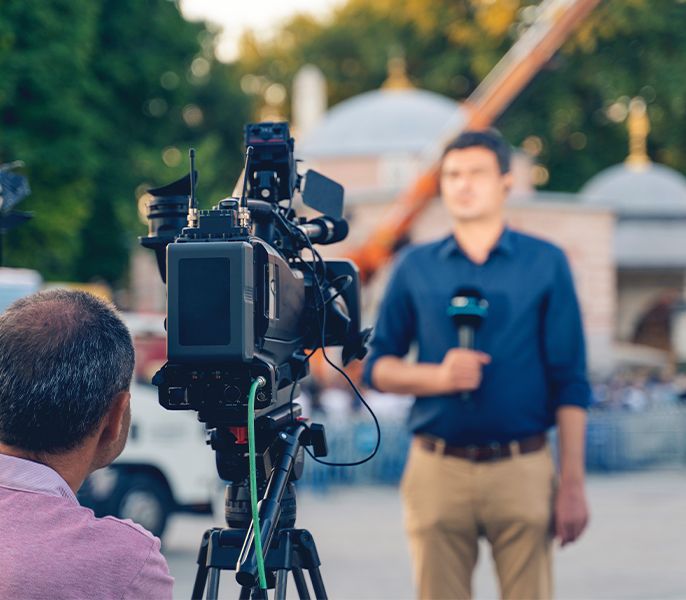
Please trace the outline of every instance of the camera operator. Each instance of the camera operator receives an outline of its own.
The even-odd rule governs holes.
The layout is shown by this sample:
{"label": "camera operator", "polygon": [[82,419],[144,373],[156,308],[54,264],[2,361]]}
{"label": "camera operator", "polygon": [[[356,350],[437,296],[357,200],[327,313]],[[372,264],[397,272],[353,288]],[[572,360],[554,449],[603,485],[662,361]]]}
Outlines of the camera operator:
{"label": "camera operator", "polygon": [[[504,206],[512,181],[509,144],[494,130],[463,133],[445,148],[440,171],[441,196],[452,218],[452,232],[447,238],[409,249],[398,260],[383,301],[365,373],[366,380],[382,391],[416,395],[409,424],[414,436],[401,486],[408,535],[420,598],[470,598],[472,573],[477,561],[479,537],[484,536],[491,546],[503,598],[550,598],[552,594],[552,530],[563,545],[577,539],[589,520],[584,489],[583,445],[590,389],[585,372],[585,353],[581,319],[570,271],[564,253],[551,243],[511,230],[505,225]],[[476,337],[476,348],[458,347],[458,336],[447,310],[458,287],[478,288],[490,306]],[[558,486],[545,431],[558,422],[560,445],[560,478]],[[418,347],[417,363],[411,364],[402,359],[415,341]]]}
{"label": "camera operator", "polygon": [[91,510],[80,506],[75,495],[88,474],[111,463],[124,449],[130,423],[130,398],[129,389],[134,363],[134,349],[126,327],[108,304],[86,293],[58,290],[39,293],[17,301],[0,318],[0,533],[0,598],[156,598],[171,598],[173,580],[160,550],[160,541],[138,525],[111,517],[95,518]]}

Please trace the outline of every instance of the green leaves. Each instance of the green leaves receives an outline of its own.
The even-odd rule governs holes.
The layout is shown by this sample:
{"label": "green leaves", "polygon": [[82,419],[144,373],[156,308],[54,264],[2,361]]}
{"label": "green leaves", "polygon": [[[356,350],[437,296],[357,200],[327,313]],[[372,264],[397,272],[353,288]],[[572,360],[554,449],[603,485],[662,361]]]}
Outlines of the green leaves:
{"label": "green leaves", "polygon": [[2,4],[0,23],[0,161],[23,159],[33,192],[20,208],[36,212],[33,220],[8,235],[6,258],[7,265],[36,268],[48,279],[104,280],[116,285],[125,284],[130,252],[143,228],[138,219],[136,191],[166,183],[188,171],[187,150],[191,144],[201,149],[198,158],[203,193],[208,203],[229,194],[241,167],[242,126],[248,115],[249,103],[239,89],[234,68],[218,64],[204,49],[211,49],[213,35],[203,24],[184,22],[175,4],[166,0],[52,0],[13,0]]}
{"label": "green leaves", "polygon": [[[249,34],[242,39],[240,63],[220,65],[211,54],[215,34],[203,24],[183,21],[174,2],[163,0],[3,0],[0,12],[0,161],[23,159],[33,192],[20,208],[35,211],[36,218],[8,235],[5,264],[38,268],[47,279],[104,279],[114,284],[125,284],[129,254],[143,228],[137,216],[137,197],[144,189],[169,182],[187,172],[187,151],[190,144],[198,148],[198,196],[203,207],[231,194],[242,165],[242,128],[263,100],[260,92],[274,82],[290,90],[295,73],[304,63],[318,64],[327,78],[330,105],[379,86],[386,79],[388,56],[405,53],[409,78],[418,86],[458,99],[465,99],[535,17],[536,0],[348,0],[326,20],[300,15],[285,23],[269,41]],[[686,76],[678,67],[686,49],[686,3],[675,0],[605,0],[496,122],[512,143],[536,149],[536,160],[550,172],[546,188],[575,192],[595,173],[624,159],[627,153],[627,134],[621,115],[628,98],[641,93],[647,102],[652,128],[648,149],[653,158],[686,172],[686,144],[681,125],[686,117]],[[281,108],[288,115],[288,98]]]}

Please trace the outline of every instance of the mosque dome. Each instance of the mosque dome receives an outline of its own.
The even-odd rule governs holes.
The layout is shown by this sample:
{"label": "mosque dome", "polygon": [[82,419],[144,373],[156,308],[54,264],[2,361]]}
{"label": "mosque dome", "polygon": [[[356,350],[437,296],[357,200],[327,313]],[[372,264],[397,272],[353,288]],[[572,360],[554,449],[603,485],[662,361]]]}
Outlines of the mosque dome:
{"label": "mosque dome", "polygon": [[325,116],[300,142],[300,151],[304,158],[311,159],[358,156],[370,156],[388,154],[418,154],[432,150],[436,143],[466,118],[465,111],[461,110],[455,100],[429,91],[413,88],[404,77],[404,72],[392,72],[383,88],[358,95],[335,105]]}
{"label": "mosque dome", "polygon": [[580,194],[586,203],[612,208],[621,216],[641,215],[646,217],[653,216],[686,215],[686,177],[672,168],[651,162],[646,153],[646,141],[649,128],[645,106],[641,99],[634,99],[631,104],[629,117],[630,153],[625,162],[606,169],[589,180],[581,190]]}
{"label": "mosque dome", "polygon": [[592,178],[580,191],[587,203],[611,207],[621,214],[661,214],[686,213],[686,178],[681,173],[663,165],[653,163],[640,170],[625,164],[616,165],[605,170]]}

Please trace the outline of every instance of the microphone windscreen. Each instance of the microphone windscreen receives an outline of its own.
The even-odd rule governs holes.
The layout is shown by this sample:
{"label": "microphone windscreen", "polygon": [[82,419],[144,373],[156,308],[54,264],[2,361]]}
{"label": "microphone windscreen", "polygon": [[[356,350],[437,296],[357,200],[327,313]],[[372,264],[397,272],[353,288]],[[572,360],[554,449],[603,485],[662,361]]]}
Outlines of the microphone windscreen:
{"label": "microphone windscreen", "polygon": [[331,241],[333,243],[340,241],[346,238],[349,231],[349,227],[348,222],[344,219],[334,220],[334,228],[333,237]]}
{"label": "microphone windscreen", "polygon": [[481,299],[483,298],[483,294],[478,288],[471,286],[463,286],[458,288],[453,297],[460,297]]}
{"label": "microphone windscreen", "polygon": [[448,315],[452,318],[455,325],[459,327],[462,326],[479,327],[486,316],[488,311],[488,303],[479,289],[472,286],[464,286],[459,288],[451,299],[447,311]]}

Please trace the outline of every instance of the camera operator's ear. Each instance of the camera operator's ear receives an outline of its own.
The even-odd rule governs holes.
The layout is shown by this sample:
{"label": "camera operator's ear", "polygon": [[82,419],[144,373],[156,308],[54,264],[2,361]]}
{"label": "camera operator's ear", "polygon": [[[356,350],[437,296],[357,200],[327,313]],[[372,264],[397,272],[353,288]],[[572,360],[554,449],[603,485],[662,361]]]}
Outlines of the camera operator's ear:
{"label": "camera operator's ear", "polygon": [[105,417],[104,427],[103,427],[100,438],[102,443],[110,443],[119,440],[122,436],[126,437],[130,423],[130,401],[131,395],[129,391],[121,391],[114,396],[111,406]]}

